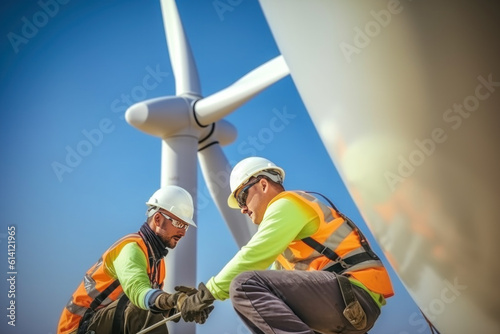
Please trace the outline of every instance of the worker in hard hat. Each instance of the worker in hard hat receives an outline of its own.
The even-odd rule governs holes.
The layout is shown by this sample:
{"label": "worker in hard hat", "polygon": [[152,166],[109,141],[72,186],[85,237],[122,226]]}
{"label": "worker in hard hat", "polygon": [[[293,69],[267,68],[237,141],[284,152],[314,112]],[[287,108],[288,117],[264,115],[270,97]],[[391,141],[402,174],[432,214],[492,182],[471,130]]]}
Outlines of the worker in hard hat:
{"label": "worker in hard hat", "polygon": [[231,194],[228,199],[228,205],[249,216],[254,223],[258,225],[258,230],[247,244],[243,246],[218,274],[210,279],[206,284],[200,283],[197,292],[186,299],[200,304],[230,298],[237,313],[252,333],[366,333],[375,323],[387,298],[394,294],[388,273],[356,225],[335,208],[334,204],[319,194],[300,191],[285,191],[283,184],[285,176],[284,170],[265,158],[252,157],[240,161],[231,172],[230,179]]}
{"label": "worker in hard hat", "polygon": [[[147,202],[147,219],[137,233],[128,234],[114,243],[86,273],[81,283],[73,294],[63,311],[59,321],[57,334],[70,334],[96,333],[103,334],[126,333],[135,333],[161,321],[163,317],[172,315],[177,310],[181,311],[183,303],[187,296],[197,291],[193,288],[176,287],[174,293],[168,293],[162,290],[165,276],[165,257],[170,249],[174,249],[179,241],[186,233],[190,225],[196,227],[193,219],[194,207],[191,195],[183,188],[176,186],[165,186],[156,191]],[[195,312],[183,312],[183,320],[204,323],[213,307],[208,306]],[[159,326],[148,333],[168,333],[167,326]]]}

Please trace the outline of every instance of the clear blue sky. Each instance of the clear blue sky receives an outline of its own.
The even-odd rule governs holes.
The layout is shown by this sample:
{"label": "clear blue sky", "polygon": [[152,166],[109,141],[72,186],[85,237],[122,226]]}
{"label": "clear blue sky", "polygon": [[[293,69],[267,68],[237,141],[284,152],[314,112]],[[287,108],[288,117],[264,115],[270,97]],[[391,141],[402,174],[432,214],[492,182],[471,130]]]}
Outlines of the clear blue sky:
{"label": "clear blue sky", "polygon": [[[61,310],[87,270],[110,244],[125,233],[135,232],[144,220],[145,202],[160,185],[160,141],[129,126],[123,118],[125,109],[132,103],[143,99],[174,94],[174,80],[168,57],[159,2],[131,0],[83,1],[42,0],[38,3],[31,1],[3,1],[0,5],[1,46],[0,135],[1,156],[0,251],[0,333],[54,333]],[[286,77],[226,118],[239,129],[237,141],[223,150],[232,164],[250,155],[261,155],[273,160],[287,170],[286,188],[318,191],[327,195],[368,234],[368,230],[344,186],[318,137],[291,78]],[[226,13],[217,12],[211,0],[183,0],[178,6],[197,63],[204,96],[208,95],[230,84],[249,71],[279,54],[275,43],[257,1],[220,1],[228,6]],[[198,281],[205,281],[218,272],[238,249],[209,196],[199,172],[198,218]],[[390,299],[372,333],[401,334],[426,333],[418,309],[393,273],[396,296]],[[229,301],[216,303],[216,309],[206,325],[198,326],[198,333],[248,333],[233,311]],[[16,327],[7,325],[8,289],[7,228],[14,225],[16,233]],[[290,115],[279,131],[269,131],[277,111]],[[156,80],[145,86],[143,80],[151,71],[156,72]],[[66,172],[56,174],[53,163],[68,166]],[[102,136],[94,135],[93,143],[86,137],[98,128]],[[85,152],[79,159],[69,152]]]}

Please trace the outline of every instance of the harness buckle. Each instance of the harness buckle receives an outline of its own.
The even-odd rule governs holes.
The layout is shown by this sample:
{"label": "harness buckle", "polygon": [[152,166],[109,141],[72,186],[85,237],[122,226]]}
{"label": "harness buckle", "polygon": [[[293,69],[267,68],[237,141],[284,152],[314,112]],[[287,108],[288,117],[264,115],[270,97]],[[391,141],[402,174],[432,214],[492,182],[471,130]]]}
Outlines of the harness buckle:
{"label": "harness buckle", "polygon": [[320,253],[319,251],[319,254],[324,255],[326,254],[324,254],[327,249],[328,251],[328,248],[327,247],[323,245],[323,249],[322,249]]}
{"label": "harness buckle", "polygon": [[349,265],[339,256],[334,262],[339,264],[343,269],[348,269],[349,267]]}

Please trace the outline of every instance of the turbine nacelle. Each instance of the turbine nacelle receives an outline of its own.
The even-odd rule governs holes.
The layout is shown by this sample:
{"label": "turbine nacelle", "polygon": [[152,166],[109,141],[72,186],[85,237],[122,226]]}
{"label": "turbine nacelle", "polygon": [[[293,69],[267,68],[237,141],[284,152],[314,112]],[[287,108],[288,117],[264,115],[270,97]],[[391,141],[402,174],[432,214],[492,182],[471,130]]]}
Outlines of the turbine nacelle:
{"label": "turbine nacelle", "polygon": [[196,99],[180,96],[170,96],[151,99],[134,104],[127,109],[125,115],[127,122],[136,128],[148,134],[162,138],[169,137],[193,125],[192,109],[192,105]]}
{"label": "turbine nacelle", "polygon": [[237,134],[237,129],[230,123],[223,119],[202,128],[193,118],[193,105],[199,99],[180,96],[171,96],[151,99],[134,104],[127,109],[125,115],[126,120],[129,124],[146,133],[161,138],[167,138],[181,133],[184,134],[189,133],[198,137],[200,146],[200,149],[216,142],[223,146],[229,145],[236,140]]}

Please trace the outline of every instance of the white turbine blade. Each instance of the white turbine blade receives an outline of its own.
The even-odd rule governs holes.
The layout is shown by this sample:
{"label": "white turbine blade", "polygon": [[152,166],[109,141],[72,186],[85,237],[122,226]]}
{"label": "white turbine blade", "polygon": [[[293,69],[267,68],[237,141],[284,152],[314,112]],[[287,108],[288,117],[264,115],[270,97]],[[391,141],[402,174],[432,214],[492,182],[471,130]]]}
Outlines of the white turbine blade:
{"label": "white turbine blade", "polygon": [[199,137],[200,139],[198,149],[200,151],[205,147],[214,143],[214,142],[218,142],[222,146],[226,146],[232,143],[236,140],[237,136],[237,131],[236,127],[226,120],[224,119],[211,124],[213,125],[210,127],[202,128]]}
{"label": "white turbine blade", "polygon": [[205,146],[205,148],[198,152],[198,158],[205,181],[213,199],[219,211],[223,217],[239,248],[244,246],[250,239],[256,231],[256,227],[246,215],[241,214],[239,210],[231,209],[227,204],[227,198],[230,193],[229,178],[231,167],[219,144],[215,143],[211,145]]}
{"label": "white turbine blade", "polygon": [[195,105],[195,111],[197,119],[201,124],[206,125],[218,121],[272,84],[289,74],[289,70],[287,64],[282,56],[278,56],[262,65],[250,72],[230,86],[214,94],[200,100]]}
{"label": "white turbine blade", "polygon": [[174,0],[161,0],[161,7],[164,25],[167,41],[171,64],[174,74],[176,85],[176,95],[189,94],[201,96],[201,91],[198,73],[189,43],[184,31],[180,18],[176,4]]}

